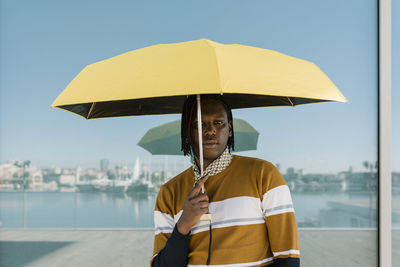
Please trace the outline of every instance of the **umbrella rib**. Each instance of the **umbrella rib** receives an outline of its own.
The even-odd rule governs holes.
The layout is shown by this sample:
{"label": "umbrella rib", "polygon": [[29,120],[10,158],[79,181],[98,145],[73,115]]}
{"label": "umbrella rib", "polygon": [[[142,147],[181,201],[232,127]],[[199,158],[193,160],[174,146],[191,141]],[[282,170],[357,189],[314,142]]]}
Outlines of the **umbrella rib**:
{"label": "umbrella rib", "polygon": [[295,106],[293,102],[291,101],[290,97],[287,97],[291,105],[291,106]]}
{"label": "umbrella rib", "polygon": [[89,119],[93,109],[94,109],[96,102],[93,102],[91,106],[87,115],[86,119]]}
{"label": "umbrella rib", "polygon": [[219,86],[221,96],[222,94],[223,96],[223,91],[221,83],[221,76],[220,71],[219,64],[216,51],[215,47],[211,45],[207,40],[206,43],[209,46],[213,52],[215,57],[215,61],[217,73]]}

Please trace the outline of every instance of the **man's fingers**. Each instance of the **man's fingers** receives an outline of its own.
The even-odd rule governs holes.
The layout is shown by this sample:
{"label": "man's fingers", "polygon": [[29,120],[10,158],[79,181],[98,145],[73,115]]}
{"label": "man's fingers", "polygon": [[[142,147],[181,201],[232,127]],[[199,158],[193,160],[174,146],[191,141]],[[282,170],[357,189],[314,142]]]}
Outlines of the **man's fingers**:
{"label": "man's fingers", "polygon": [[199,180],[198,185],[201,187],[207,180],[209,176],[207,175],[203,177]]}
{"label": "man's fingers", "polygon": [[207,202],[200,202],[196,205],[201,209],[208,208],[209,207],[209,203]]}
{"label": "man's fingers", "polygon": [[201,215],[207,213],[209,213],[209,208],[208,203],[198,203],[196,206],[195,212],[197,215]]}
{"label": "man's fingers", "polygon": [[205,214],[209,213],[209,211],[208,207],[204,208],[201,208],[201,214]]}
{"label": "man's fingers", "polygon": [[191,198],[197,195],[201,192],[201,189],[204,184],[208,178],[208,176],[206,176],[202,178],[197,182],[195,186],[189,194],[189,196],[187,197]]}
{"label": "man's fingers", "polygon": [[193,204],[204,201],[204,202],[208,202],[209,201],[208,197],[205,193],[203,194],[201,193],[197,195],[192,197],[193,198],[189,198],[189,201]]}

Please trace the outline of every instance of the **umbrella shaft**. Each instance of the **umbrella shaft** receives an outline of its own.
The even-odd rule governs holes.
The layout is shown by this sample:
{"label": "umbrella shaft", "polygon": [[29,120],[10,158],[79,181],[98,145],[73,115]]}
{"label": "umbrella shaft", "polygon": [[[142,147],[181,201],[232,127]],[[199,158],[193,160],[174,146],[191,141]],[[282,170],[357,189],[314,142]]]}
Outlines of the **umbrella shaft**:
{"label": "umbrella shaft", "polygon": [[200,95],[197,95],[197,111],[198,129],[199,148],[199,161],[201,178],[203,175],[203,157],[202,132],[202,123],[201,108],[201,104]]}
{"label": "umbrella shaft", "polygon": [[[199,157],[200,173],[202,178],[203,176],[203,171],[204,173],[203,166],[203,154],[202,135],[202,126],[201,107],[201,99],[199,93],[197,96],[197,115],[198,127],[199,153]],[[202,193],[204,193],[204,184],[202,187]]]}

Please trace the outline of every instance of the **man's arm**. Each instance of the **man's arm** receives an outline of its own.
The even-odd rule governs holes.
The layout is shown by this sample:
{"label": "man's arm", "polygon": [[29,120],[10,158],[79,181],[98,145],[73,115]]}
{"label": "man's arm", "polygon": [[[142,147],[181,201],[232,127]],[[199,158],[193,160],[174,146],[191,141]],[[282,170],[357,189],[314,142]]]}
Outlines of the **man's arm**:
{"label": "man's arm", "polygon": [[279,258],[274,260],[273,264],[267,266],[270,267],[299,267],[300,265],[300,258]]}
{"label": "man's arm", "polygon": [[153,257],[152,262],[152,267],[174,267],[187,266],[187,255],[189,251],[188,247],[190,238],[190,233],[186,235],[181,234],[178,230],[176,224],[174,229],[165,246],[160,252]]}
{"label": "man's arm", "polygon": [[157,199],[154,215],[154,219],[156,230],[156,235],[154,241],[154,250],[153,257],[151,260],[151,266],[163,267],[174,266],[178,267],[187,265],[187,257],[189,250],[190,230],[200,219],[203,214],[207,213],[209,204],[207,195],[204,193],[200,193],[202,186],[208,178],[208,175],[199,181],[187,196],[183,209],[182,214],[176,224],[173,218],[173,213],[168,207],[173,198],[164,187],[161,187]]}
{"label": "man's arm", "polygon": [[268,173],[267,178],[268,184],[264,189],[262,205],[265,218],[270,246],[273,254],[274,262],[271,266],[278,267],[300,267],[300,257],[297,227],[294,210],[289,188],[278,170],[274,166]]}

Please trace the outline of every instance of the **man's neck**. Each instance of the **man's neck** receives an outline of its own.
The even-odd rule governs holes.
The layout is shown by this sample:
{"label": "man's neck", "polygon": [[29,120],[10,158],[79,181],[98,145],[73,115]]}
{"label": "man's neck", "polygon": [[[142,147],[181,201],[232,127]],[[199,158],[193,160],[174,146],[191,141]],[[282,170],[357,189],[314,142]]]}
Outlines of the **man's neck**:
{"label": "man's neck", "polygon": [[[203,170],[205,170],[213,161],[203,159]],[[199,169],[200,171],[200,162],[197,156],[195,156],[195,162],[197,166]]]}

